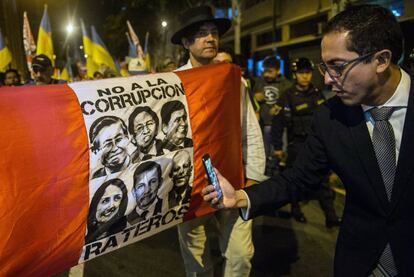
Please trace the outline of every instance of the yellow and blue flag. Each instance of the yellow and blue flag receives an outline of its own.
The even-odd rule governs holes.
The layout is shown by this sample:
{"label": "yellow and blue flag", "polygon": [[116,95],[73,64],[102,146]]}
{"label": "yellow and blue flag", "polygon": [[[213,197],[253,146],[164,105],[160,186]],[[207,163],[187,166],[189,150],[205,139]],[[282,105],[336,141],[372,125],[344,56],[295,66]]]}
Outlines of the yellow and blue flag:
{"label": "yellow and blue flag", "polygon": [[51,28],[50,22],[47,10],[47,5],[45,5],[43,15],[39,29],[38,35],[37,48],[36,55],[43,54],[47,56],[52,62],[52,65],[54,65],[54,53],[52,37]]}
{"label": "yellow and blue flag", "polygon": [[68,59],[60,74],[60,79],[64,80],[68,82],[72,82],[74,78],[73,73],[73,71],[70,63]]}
{"label": "yellow and blue flag", "polygon": [[87,76],[91,78],[93,78],[93,74],[100,69],[98,64],[95,63],[92,56],[93,54],[93,44],[91,38],[86,29],[83,20],[81,20],[82,35],[83,41],[83,48],[86,60]]}
{"label": "yellow and blue flag", "polygon": [[132,41],[132,40],[128,32],[125,33],[128,41],[129,49],[128,56],[132,58],[134,58],[138,56],[137,49],[133,42]]}
{"label": "yellow and blue flag", "polygon": [[148,72],[152,72],[151,60],[148,48],[149,36],[149,32],[147,32],[145,37],[144,52],[144,59],[146,64],[147,70]]}
{"label": "yellow and blue flag", "polygon": [[1,72],[5,71],[7,66],[9,65],[12,60],[12,56],[10,51],[7,46],[6,47],[5,41],[1,32],[1,29],[0,31],[0,72]]}
{"label": "yellow and blue flag", "polygon": [[96,31],[95,27],[91,25],[92,39],[92,58],[95,63],[99,65],[99,66],[104,65],[108,67],[115,72],[117,72],[117,70],[113,59],[105,45]]}

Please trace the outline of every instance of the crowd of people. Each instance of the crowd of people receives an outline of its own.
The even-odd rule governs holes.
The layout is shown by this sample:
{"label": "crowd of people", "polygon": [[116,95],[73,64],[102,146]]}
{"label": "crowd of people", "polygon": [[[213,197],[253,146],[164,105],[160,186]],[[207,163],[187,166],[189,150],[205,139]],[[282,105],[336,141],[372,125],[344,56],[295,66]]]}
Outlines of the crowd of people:
{"label": "crowd of people", "polygon": [[[411,115],[409,95],[411,77],[397,63],[402,53],[402,33],[394,16],[387,9],[374,5],[362,5],[349,8],[331,19],[323,36],[321,45],[323,62],[317,66],[326,84],[337,94],[330,98],[311,82],[316,66],[308,57],[300,57],[290,61],[291,81],[281,74],[280,61],[275,55],[264,58],[262,75],[255,79],[243,74],[240,93],[241,109],[242,148],[246,179],[245,190],[234,191],[225,178],[218,173],[224,194],[224,199],[218,199],[213,187],[207,186],[203,191],[204,199],[219,211],[178,225],[179,241],[187,276],[213,276],[214,269],[210,249],[211,232],[217,232],[224,263],[223,276],[249,276],[254,249],[252,238],[252,217],[268,212],[270,207],[275,210],[286,204],[290,203],[292,218],[301,223],[308,222],[299,202],[311,194],[318,199],[326,219],[325,223],[328,228],[342,226],[336,250],[335,276],[410,276],[414,271],[412,263],[414,240],[410,232],[413,222],[412,213],[413,203],[408,196],[414,193],[413,188],[404,186],[409,179],[400,163],[405,163],[411,154],[406,145],[413,137],[406,135],[405,117]],[[219,48],[220,37],[231,28],[231,21],[224,18],[215,18],[210,7],[201,6],[188,9],[180,15],[180,24],[170,41],[188,51],[188,59],[180,68],[172,57],[164,58],[157,66],[157,73],[191,69],[214,63],[238,63],[245,72],[245,64],[228,49]],[[32,61],[32,80],[23,82],[18,71],[11,68],[5,72],[2,81],[5,86],[56,84],[65,82],[52,78],[53,68],[50,59],[43,55],[38,55]],[[333,170],[344,182],[348,192],[343,221],[337,214],[334,207],[335,193],[328,182]],[[386,145],[376,146],[376,142],[390,133],[395,136],[394,149],[385,152]],[[391,107],[391,119],[377,119],[374,110]],[[131,74],[142,73],[140,60],[132,60],[129,69]],[[94,80],[114,76],[105,72],[94,72]],[[394,153],[391,165],[382,165],[382,160],[389,160],[388,153]],[[123,188],[120,184],[107,184],[118,187],[121,202]],[[378,37],[374,30],[390,30]],[[377,122],[389,123],[378,128]],[[238,210],[231,208],[241,208],[241,217]],[[208,228],[213,223],[217,228]]]}

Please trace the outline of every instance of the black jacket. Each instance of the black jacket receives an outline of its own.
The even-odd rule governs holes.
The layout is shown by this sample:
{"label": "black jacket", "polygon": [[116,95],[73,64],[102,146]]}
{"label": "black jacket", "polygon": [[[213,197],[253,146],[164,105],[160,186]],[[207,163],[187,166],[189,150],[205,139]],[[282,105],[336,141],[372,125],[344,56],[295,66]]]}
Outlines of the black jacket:
{"label": "black jacket", "polygon": [[414,276],[414,164],[413,160],[414,152],[414,81],[411,76],[411,85],[409,101],[406,115],[391,202],[387,200],[385,188],[361,107],[347,107],[336,97],[329,100],[327,105],[315,112],[312,127],[305,143],[304,149],[299,155],[292,169],[286,170],[280,175],[272,178],[259,185],[246,188],[251,204],[250,216],[254,217],[260,215],[268,209],[273,209],[285,204],[289,201],[289,190],[295,190],[305,188],[316,188],[330,168],[334,170],[342,180],[346,189],[346,198],[343,219],[337,242],[334,268],[335,276],[343,277],[354,276],[368,276],[375,267],[382,252],[389,241],[399,273],[403,277]]}
{"label": "black jacket", "polygon": [[325,102],[325,100],[320,90],[312,85],[311,85],[307,91],[299,91],[294,84],[293,86],[286,91],[282,96],[278,104],[283,108],[272,120],[272,143],[277,150],[282,149],[283,144],[282,140],[284,128],[287,128],[288,138],[288,143],[303,142],[309,132],[314,112],[319,106]]}

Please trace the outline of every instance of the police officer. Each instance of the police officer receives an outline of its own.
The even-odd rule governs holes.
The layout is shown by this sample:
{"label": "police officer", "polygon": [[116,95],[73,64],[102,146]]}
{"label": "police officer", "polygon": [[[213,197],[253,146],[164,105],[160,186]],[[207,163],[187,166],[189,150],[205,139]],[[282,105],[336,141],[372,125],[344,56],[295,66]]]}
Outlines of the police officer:
{"label": "police officer", "polygon": [[[282,136],[284,128],[287,128],[288,141],[286,165],[288,168],[292,166],[297,155],[301,150],[310,129],[313,113],[325,100],[320,90],[312,84],[312,72],[314,68],[312,61],[307,58],[299,58],[294,61],[291,66],[295,83],[285,93],[281,98],[280,104],[284,107],[282,112],[272,121],[272,132],[273,144],[275,151],[274,155],[280,158],[284,156],[282,148],[283,145]],[[326,226],[330,228],[340,224],[340,220],[337,216],[333,204],[334,196],[334,192],[328,185],[328,179],[326,179],[322,188],[318,193],[319,202],[325,214],[326,220]],[[293,218],[300,222],[305,223],[306,219],[300,207],[298,195],[292,195],[292,205],[291,210]]]}

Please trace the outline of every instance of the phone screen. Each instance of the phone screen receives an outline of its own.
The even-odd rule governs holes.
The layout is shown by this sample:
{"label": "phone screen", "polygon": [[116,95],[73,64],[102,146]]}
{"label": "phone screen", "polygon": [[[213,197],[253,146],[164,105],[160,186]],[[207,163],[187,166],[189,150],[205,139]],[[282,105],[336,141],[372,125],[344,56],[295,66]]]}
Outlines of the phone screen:
{"label": "phone screen", "polygon": [[210,156],[207,154],[205,154],[202,159],[205,171],[206,171],[209,183],[213,186],[215,190],[218,194],[217,198],[220,199],[222,198],[222,191],[220,187],[219,181],[213,167]]}

